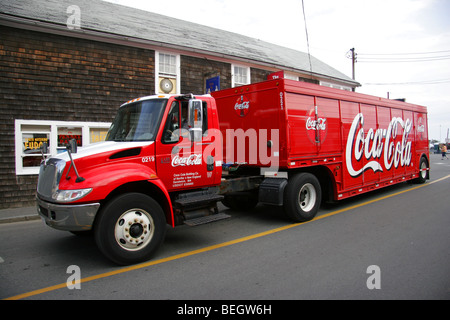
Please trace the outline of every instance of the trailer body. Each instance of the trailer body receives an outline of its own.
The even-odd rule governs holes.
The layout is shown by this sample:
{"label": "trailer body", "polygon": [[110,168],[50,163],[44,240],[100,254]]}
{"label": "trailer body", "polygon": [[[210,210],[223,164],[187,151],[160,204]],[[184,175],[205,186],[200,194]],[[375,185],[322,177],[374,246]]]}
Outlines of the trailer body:
{"label": "trailer body", "polygon": [[[402,102],[285,79],[279,79],[221,91],[213,93],[219,114],[221,132],[224,139],[224,159],[233,162],[256,166],[261,168],[268,167],[278,168],[279,172],[319,171],[328,179],[332,198],[336,200],[345,198],[394,183],[418,178],[421,172],[429,167],[429,151],[426,107]],[[233,140],[240,129],[247,134],[240,144]],[[426,162],[426,167],[419,168],[421,160]],[[272,148],[261,142],[267,140]]]}

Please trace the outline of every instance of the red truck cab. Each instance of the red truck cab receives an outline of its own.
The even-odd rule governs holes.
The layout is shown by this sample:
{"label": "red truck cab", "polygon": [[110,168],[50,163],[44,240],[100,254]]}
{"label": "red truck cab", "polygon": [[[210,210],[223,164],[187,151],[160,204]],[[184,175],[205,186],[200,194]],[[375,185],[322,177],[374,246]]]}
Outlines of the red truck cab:
{"label": "red truck cab", "polygon": [[[88,146],[75,153],[71,150],[44,161],[41,166],[37,191],[38,212],[47,224],[51,227],[76,233],[93,229],[104,230],[96,233],[97,242],[106,255],[118,263],[127,263],[139,260],[153,250],[151,243],[159,243],[164,236],[165,224],[173,226],[181,222],[176,219],[186,219],[177,214],[173,201],[185,191],[196,190],[217,185],[221,182],[221,159],[215,157],[215,149],[221,150],[221,141],[214,136],[214,131],[207,128],[218,128],[217,110],[214,99],[208,95],[197,98],[191,95],[172,96],[168,95],[159,95],[140,98],[127,102],[120,107],[106,137],[106,141]],[[203,199],[204,205],[221,198],[206,192],[199,192],[195,202]],[[135,251],[145,246],[150,249],[136,257]],[[123,251],[123,257],[117,257],[111,252]],[[210,149],[209,155],[202,159],[206,149]],[[110,228],[102,225],[116,224]],[[119,245],[119,250],[110,248]]]}

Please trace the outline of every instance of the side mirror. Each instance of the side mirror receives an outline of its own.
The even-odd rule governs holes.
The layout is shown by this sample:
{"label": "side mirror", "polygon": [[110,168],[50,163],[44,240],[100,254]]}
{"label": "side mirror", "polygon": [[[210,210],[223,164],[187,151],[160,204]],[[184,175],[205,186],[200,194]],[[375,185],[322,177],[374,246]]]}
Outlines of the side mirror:
{"label": "side mirror", "polygon": [[201,141],[202,139],[203,114],[202,101],[197,99],[191,99],[188,106],[189,112],[189,120],[190,130],[189,128],[190,135],[190,139],[192,142],[197,141]]}
{"label": "side mirror", "polygon": [[48,144],[49,143],[46,142],[42,143],[41,148],[42,153],[43,155],[48,153]]}
{"label": "side mirror", "polygon": [[77,144],[76,139],[71,139],[69,142],[69,143],[66,148],[68,148],[66,149],[72,153],[77,153]]}
{"label": "side mirror", "polygon": [[203,120],[203,114],[202,101],[197,99],[193,99],[189,101],[189,107],[188,105],[189,113],[188,117],[189,121],[189,124],[190,128],[202,128]]}
{"label": "side mirror", "polygon": [[71,161],[71,167],[69,167],[69,168],[66,175],[66,179],[70,179],[70,176],[68,176],[70,170],[73,165],[73,167],[77,177],[75,181],[77,183],[85,181],[85,179],[79,175],[79,174],[75,165],[75,163],[72,157],[72,153],[77,153],[77,144],[76,139],[71,139],[66,147],[68,152],[69,157]]}
{"label": "side mirror", "polygon": [[195,142],[202,141],[202,129],[198,128],[190,128],[189,131],[189,137],[190,141]]}
{"label": "side mirror", "polygon": [[46,158],[46,156],[44,155],[48,154],[48,144],[47,142],[43,142],[40,149],[41,149],[42,159],[42,160],[45,164]]}

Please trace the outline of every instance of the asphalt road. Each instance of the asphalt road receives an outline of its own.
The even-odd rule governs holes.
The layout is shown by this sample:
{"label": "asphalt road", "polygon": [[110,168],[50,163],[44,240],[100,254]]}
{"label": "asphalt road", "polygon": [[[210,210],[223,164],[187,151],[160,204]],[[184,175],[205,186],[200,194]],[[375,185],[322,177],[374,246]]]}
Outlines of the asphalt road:
{"label": "asphalt road", "polygon": [[[261,205],[249,212],[226,211],[232,218],[196,227],[183,226],[168,230],[165,242],[152,261],[129,267],[117,267],[104,258],[97,249],[92,237],[74,235],[47,227],[40,220],[34,221],[0,224],[0,299],[138,299],[224,300],[376,299],[450,299],[450,209],[449,202],[450,180],[450,160],[440,160],[440,155],[432,155],[431,181],[423,185],[405,183],[324,207],[315,220],[302,224],[292,224],[284,218],[280,209]],[[75,288],[69,289],[66,282],[79,274],[82,280]]]}

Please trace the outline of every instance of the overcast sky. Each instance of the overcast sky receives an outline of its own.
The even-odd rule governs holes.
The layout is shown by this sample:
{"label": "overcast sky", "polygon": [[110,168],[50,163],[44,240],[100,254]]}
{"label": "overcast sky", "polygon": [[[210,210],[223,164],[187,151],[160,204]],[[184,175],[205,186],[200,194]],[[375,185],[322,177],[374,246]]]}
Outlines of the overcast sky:
{"label": "overcast sky", "polygon": [[[383,97],[398,98],[406,98],[407,102],[428,106],[429,117],[429,139],[445,140],[450,125],[450,0],[304,0],[310,54],[351,77],[351,60],[346,57],[347,52],[354,47],[357,54],[356,80],[363,85],[356,91]],[[302,7],[302,0],[168,0],[107,0],[109,1],[213,27],[238,33],[305,52],[308,51]]]}

